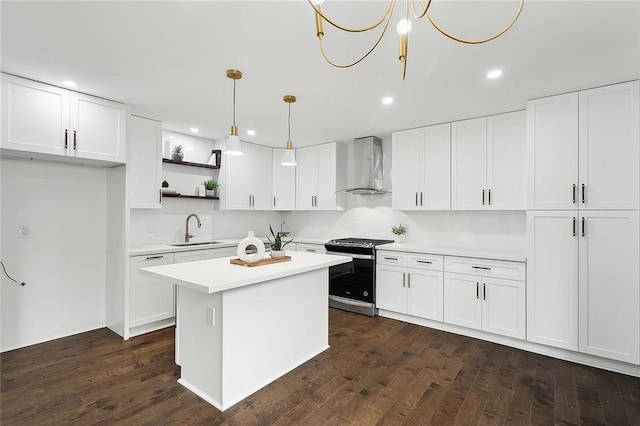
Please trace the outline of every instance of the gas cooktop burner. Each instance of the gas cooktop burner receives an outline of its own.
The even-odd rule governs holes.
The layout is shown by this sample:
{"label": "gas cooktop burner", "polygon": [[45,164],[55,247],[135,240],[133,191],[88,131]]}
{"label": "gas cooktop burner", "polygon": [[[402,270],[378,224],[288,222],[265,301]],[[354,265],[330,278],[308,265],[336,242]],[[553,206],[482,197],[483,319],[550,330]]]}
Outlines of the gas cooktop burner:
{"label": "gas cooktop burner", "polygon": [[342,247],[346,248],[350,247],[357,248],[373,248],[378,245],[393,243],[393,240],[372,239],[358,238],[342,238],[328,241],[325,246],[338,247]]}

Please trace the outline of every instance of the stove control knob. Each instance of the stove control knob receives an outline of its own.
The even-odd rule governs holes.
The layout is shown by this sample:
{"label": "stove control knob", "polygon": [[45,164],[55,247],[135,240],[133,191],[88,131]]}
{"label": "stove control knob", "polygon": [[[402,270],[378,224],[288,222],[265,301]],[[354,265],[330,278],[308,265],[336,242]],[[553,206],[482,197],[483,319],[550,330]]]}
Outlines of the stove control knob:
{"label": "stove control knob", "polygon": [[368,292],[367,291],[363,291],[363,296],[367,297],[368,296]]}

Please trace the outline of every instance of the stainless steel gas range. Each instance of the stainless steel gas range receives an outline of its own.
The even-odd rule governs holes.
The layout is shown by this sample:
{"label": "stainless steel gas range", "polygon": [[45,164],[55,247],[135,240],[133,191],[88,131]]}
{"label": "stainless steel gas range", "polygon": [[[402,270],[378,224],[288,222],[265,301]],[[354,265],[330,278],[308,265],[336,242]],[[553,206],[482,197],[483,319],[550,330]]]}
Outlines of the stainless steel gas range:
{"label": "stainless steel gas range", "polygon": [[329,306],[371,316],[376,316],[375,299],[375,250],[376,246],[393,242],[393,240],[386,240],[355,238],[332,239],[324,245],[328,254],[335,254],[352,257],[353,261],[349,263],[336,266],[330,268],[329,291]]}

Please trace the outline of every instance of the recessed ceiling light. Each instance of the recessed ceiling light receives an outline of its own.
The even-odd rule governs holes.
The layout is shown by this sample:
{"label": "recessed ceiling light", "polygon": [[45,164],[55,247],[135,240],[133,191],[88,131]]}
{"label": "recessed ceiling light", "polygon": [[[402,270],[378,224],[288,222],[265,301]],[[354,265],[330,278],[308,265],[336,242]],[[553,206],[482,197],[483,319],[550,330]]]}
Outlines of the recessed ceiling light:
{"label": "recessed ceiling light", "polygon": [[385,105],[389,105],[393,103],[393,98],[391,97],[385,97],[382,99],[382,103]]}
{"label": "recessed ceiling light", "polygon": [[496,79],[502,76],[503,72],[499,69],[495,69],[490,71],[487,73],[487,78],[492,79]]}
{"label": "recessed ceiling light", "polygon": [[198,133],[199,131],[199,129],[194,127],[192,127],[191,129],[190,127],[190,132],[194,133]]}
{"label": "recessed ceiling light", "polygon": [[69,80],[64,80],[63,79],[62,84],[68,87],[75,88],[77,87],[77,83],[73,81]]}
{"label": "recessed ceiling light", "polygon": [[248,131],[247,129],[247,134],[251,136],[254,136],[256,134],[255,130],[249,129]]}
{"label": "recessed ceiling light", "polygon": [[172,139],[172,140],[176,138],[176,137],[172,135],[168,137],[170,138],[168,139]]}

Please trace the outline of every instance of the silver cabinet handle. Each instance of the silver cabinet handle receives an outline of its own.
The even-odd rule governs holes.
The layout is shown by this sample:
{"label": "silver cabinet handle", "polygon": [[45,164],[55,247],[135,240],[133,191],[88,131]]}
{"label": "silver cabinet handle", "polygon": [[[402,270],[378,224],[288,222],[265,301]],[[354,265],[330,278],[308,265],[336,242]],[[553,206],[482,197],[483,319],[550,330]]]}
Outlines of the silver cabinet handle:
{"label": "silver cabinet handle", "polygon": [[476,297],[478,301],[479,299],[479,284],[477,281],[476,286]]}
{"label": "silver cabinet handle", "polygon": [[482,205],[485,205],[485,191],[483,188],[482,193]]}
{"label": "silver cabinet handle", "polygon": [[573,221],[572,232],[572,236],[575,237],[576,235],[576,217],[573,217],[572,223]]}
{"label": "silver cabinet handle", "polygon": [[576,184],[573,184],[572,187],[572,203],[575,204],[576,202]]}
{"label": "silver cabinet handle", "polygon": [[490,270],[491,270],[491,267],[474,266],[472,266],[473,269]]}
{"label": "silver cabinet handle", "polygon": [[430,261],[420,260],[416,260],[416,263],[428,264],[432,264],[434,262]]}
{"label": "silver cabinet handle", "polygon": [[276,207],[276,198],[274,195],[273,200],[273,207]]}
{"label": "silver cabinet handle", "polygon": [[315,254],[316,250],[317,249],[308,249],[307,247],[306,251],[309,252],[314,252]]}
{"label": "silver cabinet handle", "polygon": [[402,281],[403,288],[405,287],[406,277],[406,273],[403,272],[403,283]]}
{"label": "silver cabinet handle", "polygon": [[491,189],[488,189],[488,205],[491,205]]}
{"label": "silver cabinet handle", "polygon": [[483,283],[483,300],[486,300],[486,283]]}
{"label": "silver cabinet handle", "polygon": [[407,273],[407,288],[410,288],[410,280],[411,274],[409,273]]}
{"label": "silver cabinet handle", "polygon": [[64,144],[65,150],[68,149],[68,129],[65,129],[65,133],[64,142],[65,140]]}
{"label": "silver cabinet handle", "polygon": [[160,189],[159,192],[159,204],[162,204],[162,189]]}
{"label": "silver cabinet handle", "polygon": [[420,206],[423,206],[423,193],[421,190],[420,195]]}
{"label": "silver cabinet handle", "polygon": [[146,257],[146,260],[148,260],[161,259],[165,257],[162,255],[158,255],[156,256],[150,256]]}
{"label": "silver cabinet handle", "polygon": [[74,151],[77,150],[77,132],[78,131],[74,130],[73,135],[73,147]]}
{"label": "silver cabinet handle", "polygon": [[585,237],[585,217],[583,216],[581,220],[582,231],[581,233],[582,237]]}
{"label": "silver cabinet handle", "polygon": [[385,255],[384,259],[387,260],[393,260],[397,261],[398,259],[399,258],[391,257],[386,257]]}
{"label": "silver cabinet handle", "polygon": [[581,184],[581,192],[582,204],[585,204],[585,183]]}
{"label": "silver cabinet handle", "polygon": [[415,205],[418,206],[418,192],[415,192]]}

